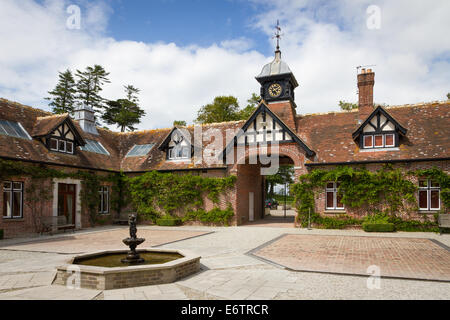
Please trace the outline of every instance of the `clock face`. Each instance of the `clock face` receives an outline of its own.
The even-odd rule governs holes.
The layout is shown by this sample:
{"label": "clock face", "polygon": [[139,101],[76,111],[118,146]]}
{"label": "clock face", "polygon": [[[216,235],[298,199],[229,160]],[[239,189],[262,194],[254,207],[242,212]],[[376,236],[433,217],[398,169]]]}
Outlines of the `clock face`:
{"label": "clock face", "polygon": [[276,83],[270,86],[268,90],[270,96],[272,97],[276,97],[280,96],[282,92],[282,88],[280,84]]}

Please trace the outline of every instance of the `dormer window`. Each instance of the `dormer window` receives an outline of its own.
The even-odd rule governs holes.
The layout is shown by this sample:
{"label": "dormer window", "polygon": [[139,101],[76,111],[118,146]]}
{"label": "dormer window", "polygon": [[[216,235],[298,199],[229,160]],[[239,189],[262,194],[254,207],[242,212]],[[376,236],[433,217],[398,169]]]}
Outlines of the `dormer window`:
{"label": "dormer window", "polygon": [[361,149],[374,151],[382,149],[383,150],[390,149],[399,150],[397,148],[400,144],[400,136],[406,136],[407,130],[401,125],[385,110],[381,107],[378,107],[353,134],[353,137],[359,145]]}
{"label": "dormer window", "polygon": [[65,140],[55,139],[57,138],[51,138],[50,141],[50,150],[53,151],[64,153],[73,154],[74,151],[73,142]]}
{"label": "dormer window", "polygon": [[174,128],[160,145],[159,149],[166,151],[166,160],[191,160],[193,152],[193,147],[190,142],[190,134],[187,130],[183,129]]}
{"label": "dormer window", "polygon": [[363,148],[365,149],[380,148],[386,148],[395,147],[396,145],[396,134],[392,133],[390,134],[377,134],[379,135],[365,134],[363,136]]}

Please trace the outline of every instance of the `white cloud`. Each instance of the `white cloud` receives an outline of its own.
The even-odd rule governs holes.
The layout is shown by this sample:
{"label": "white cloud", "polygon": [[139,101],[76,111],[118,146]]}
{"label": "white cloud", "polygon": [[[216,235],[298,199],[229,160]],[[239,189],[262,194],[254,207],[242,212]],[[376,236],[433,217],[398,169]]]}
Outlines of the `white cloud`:
{"label": "white cloud", "polygon": [[[236,95],[243,105],[252,92],[259,92],[259,86],[254,78],[260,71],[263,65],[272,59],[252,50],[252,41],[245,38],[218,40],[220,44],[207,47],[181,47],[173,43],[143,43],[131,41],[120,41],[104,36],[112,10],[102,2],[82,2],[82,30],[67,30],[66,25],[68,2],[49,0],[40,5],[31,0],[1,0],[0,5],[0,96],[39,107],[46,106],[42,99],[55,84],[58,72],[67,69],[83,69],[88,65],[101,64],[110,72],[111,84],[105,87],[104,96],[113,99],[121,97],[123,85],[132,84],[141,89],[141,104],[149,113],[139,128],[154,128],[170,126],[174,120],[193,120],[199,107],[211,101],[218,95]],[[280,18],[285,36],[282,42],[283,57],[295,74],[300,84],[296,94],[299,113],[336,110],[338,100],[356,101],[356,65],[375,64],[376,76],[375,101],[396,104],[443,99],[449,90],[450,76],[450,39],[446,33],[450,30],[450,3],[446,0],[435,0],[432,5],[423,1],[331,1],[282,0],[278,1],[254,0],[268,9],[254,19],[254,27],[267,33],[268,44],[273,45],[272,35],[274,22]],[[366,8],[371,4],[379,5],[382,11],[381,30],[367,30],[366,25]]]}

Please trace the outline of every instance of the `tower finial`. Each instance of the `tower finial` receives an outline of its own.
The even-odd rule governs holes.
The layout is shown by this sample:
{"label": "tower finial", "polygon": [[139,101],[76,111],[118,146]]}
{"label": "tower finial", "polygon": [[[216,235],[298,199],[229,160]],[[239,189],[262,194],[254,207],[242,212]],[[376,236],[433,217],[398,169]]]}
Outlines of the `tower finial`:
{"label": "tower finial", "polygon": [[277,20],[277,22],[275,34],[273,38],[276,38],[277,40],[277,45],[276,50],[277,52],[280,51],[280,40],[282,35],[281,32],[281,28],[279,24],[279,20]]}

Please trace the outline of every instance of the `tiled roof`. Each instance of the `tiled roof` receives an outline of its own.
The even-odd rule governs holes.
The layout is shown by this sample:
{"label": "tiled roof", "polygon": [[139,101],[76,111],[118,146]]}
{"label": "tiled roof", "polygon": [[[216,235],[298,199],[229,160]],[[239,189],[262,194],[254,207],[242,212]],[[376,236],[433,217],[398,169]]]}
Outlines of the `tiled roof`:
{"label": "tiled roof", "polygon": [[[449,144],[450,128],[450,101],[395,107],[388,107],[384,109],[408,129],[407,135],[400,140],[400,148],[396,151],[382,151],[372,152],[360,151],[351,134],[358,128],[358,112],[335,112],[297,116],[297,135],[317,154],[313,162],[322,163],[332,163],[360,161],[399,160],[438,158],[450,158]],[[77,130],[84,139],[97,140],[109,151],[110,156],[77,150],[76,155],[71,155],[48,151],[38,139],[29,140],[0,135],[0,157],[35,161],[63,165],[95,169],[131,172],[137,172],[153,170],[179,170],[217,168],[224,169],[225,165],[176,161],[167,161],[165,152],[157,148],[170,132],[172,128],[125,133],[120,133],[98,128],[99,136],[83,132],[77,121],[72,121]],[[15,103],[0,98],[0,119],[19,122],[31,135],[40,135],[63,121],[65,116],[55,116],[47,112]],[[201,130],[217,129],[223,133],[223,147],[226,146],[226,129],[236,132],[244,125],[245,121],[229,122],[203,125]],[[140,157],[125,157],[133,145],[156,144],[148,155]],[[194,126],[187,126],[187,130],[194,136]],[[213,141],[203,141],[203,149]]]}
{"label": "tiled roof", "polygon": [[49,133],[57,127],[69,117],[69,115],[67,114],[62,114],[60,115],[54,115],[43,117],[39,117],[37,118],[32,131],[31,134],[32,137],[39,137],[48,135]]}
{"label": "tiled roof", "polygon": [[311,147],[317,154],[317,159],[313,162],[326,163],[357,162],[391,160],[411,160],[437,158],[450,158],[450,101],[390,107],[385,107],[386,111],[404,126],[408,131],[405,137],[400,137],[400,145],[398,150],[380,151],[361,151],[353,139],[351,134],[359,127],[358,120],[358,111],[346,112],[334,112],[297,116],[297,122],[299,135],[308,141]]}

